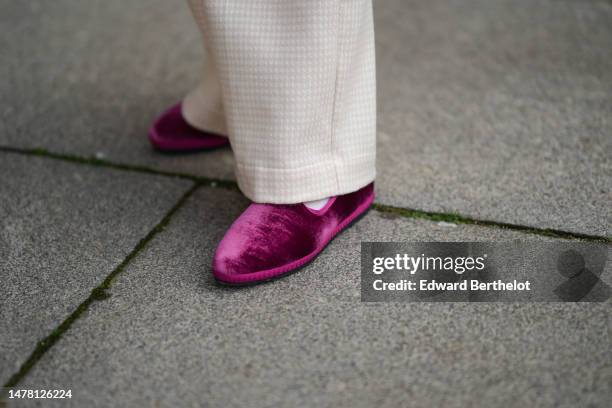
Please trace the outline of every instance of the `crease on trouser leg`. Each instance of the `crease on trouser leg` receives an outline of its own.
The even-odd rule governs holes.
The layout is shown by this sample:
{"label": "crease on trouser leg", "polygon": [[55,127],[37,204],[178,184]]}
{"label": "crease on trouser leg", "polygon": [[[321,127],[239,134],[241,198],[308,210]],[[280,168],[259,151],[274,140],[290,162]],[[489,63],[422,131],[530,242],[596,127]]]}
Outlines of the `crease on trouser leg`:
{"label": "crease on trouser leg", "polygon": [[[355,191],[371,182],[375,176],[375,132],[376,114],[374,40],[371,0],[287,1],[262,0],[257,2],[245,0],[190,0],[219,80],[227,128],[236,160],[236,174],[239,186],[246,196],[257,202],[292,203],[314,200]],[[193,96],[186,105],[206,107],[208,102]],[[191,121],[197,116],[188,112]]]}

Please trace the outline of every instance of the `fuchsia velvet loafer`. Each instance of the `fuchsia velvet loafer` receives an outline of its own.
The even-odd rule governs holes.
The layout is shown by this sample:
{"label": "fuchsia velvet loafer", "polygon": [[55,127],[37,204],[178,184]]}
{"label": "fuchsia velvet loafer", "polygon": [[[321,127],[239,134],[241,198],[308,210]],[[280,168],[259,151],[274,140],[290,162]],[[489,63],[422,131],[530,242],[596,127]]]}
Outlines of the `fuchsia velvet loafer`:
{"label": "fuchsia velvet loafer", "polygon": [[172,152],[182,152],[204,150],[212,149],[228,145],[229,141],[227,137],[213,133],[200,130],[195,128],[185,121],[181,111],[181,103],[178,103],[159,116],[155,121],[148,134],[151,143],[153,147],[161,151]]}
{"label": "fuchsia velvet loafer", "polygon": [[246,285],[274,279],[294,271],[316,257],[332,239],[353,221],[368,210],[374,199],[374,184],[372,183],[355,192],[331,198],[321,210],[311,210],[303,204],[295,204],[285,205],[252,203],[245,211],[231,226],[217,248],[213,262],[213,273],[215,278],[223,284],[236,285]]}

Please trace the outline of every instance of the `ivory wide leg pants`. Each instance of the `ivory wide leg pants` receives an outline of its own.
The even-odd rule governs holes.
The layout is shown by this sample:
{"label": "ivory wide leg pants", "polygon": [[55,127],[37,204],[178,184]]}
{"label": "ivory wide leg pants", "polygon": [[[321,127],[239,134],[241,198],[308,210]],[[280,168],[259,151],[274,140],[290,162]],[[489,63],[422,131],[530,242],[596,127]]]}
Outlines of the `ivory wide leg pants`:
{"label": "ivory wide leg pants", "polygon": [[298,203],[352,192],[370,183],[375,177],[376,92],[373,18],[371,0],[188,0],[203,37],[208,56],[202,83],[186,97],[183,103],[183,114],[188,122],[198,128],[228,135],[236,160],[236,176],[242,192],[253,201],[273,203]]}

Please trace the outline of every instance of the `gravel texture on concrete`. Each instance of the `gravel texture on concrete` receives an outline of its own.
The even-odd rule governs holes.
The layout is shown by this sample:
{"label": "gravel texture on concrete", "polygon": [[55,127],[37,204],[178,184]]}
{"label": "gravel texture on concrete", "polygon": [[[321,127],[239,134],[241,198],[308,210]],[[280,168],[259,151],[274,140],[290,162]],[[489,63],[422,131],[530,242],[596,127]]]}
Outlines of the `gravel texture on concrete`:
{"label": "gravel texture on concrete", "polygon": [[[457,406],[608,406],[612,400],[612,315],[607,303],[391,303],[367,304],[360,302],[360,241],[461,241],[542,240],[542,236],[498,228],[427,221],[374,210],[332,242],[325,252],[300,272],[275,283],[240,289],[219,287],[210,276],[213,251],[229,225],[249,203],[237,191],[201,187],[115,279],[108,299],[94,301],[20,382],[20,388],[72,389],[73,400],[20,401],[19,406],[332,406],[336,407]],[[375,2],[378,85],[378,153],[377,202],[394,206],[455,213],[474,218],[612,237],[612,3],[608,1],[512,0],[387,0]],[[0,147],[36,149],[212,178],[233,179],[231,150],[171,156],[152,151],[146,139],[147,127],[158,113],[178,100],[197,82],[202,63],[202,43],[186,4],[160,0],[1,1],[0,76]],[[187,180],[0,151],[0,356],[0,385],[16,372],[41,339],[50,334],[112,272],[193,184]],[[612,287],[610,265],[602,279]]]}
{"label": "gravel texture on concrete", "polygon": [[612,52],[612,3],[603,1],[561,1],[539,0],[510,1],[496,0],[445,1],[391,0],[377,3],[376,9],[379,115],[379,148],[378,185],[380,202],[434,211],[457,212],[479,218],[533,226],[612,236]]}
{"label": "gravel texture on concrete", "polygon": [[[604,1],[506,0],[433,1],[391,0],[375,2],[379,111],[378,201],[398,206],[465,214],[478,218],[592,234],[612,236],[612,94],[612,3]],[[186,6],[172,2],[124,0],[89,1],[59,0],[52,3],[39,1],[0,4],[7,32],[0,40],[3,53],[1,92],[0,145],[34,147],[210,177],[233,178],[233,159],[229,149],[185,156],[165,155],[151,151],[144,134],[155,115],[176,101],[197,82],[203,55],[199,35]]]}
{"label": "gravel texture on concrete", "polygon": [[364,304],[359,301],[359,244],[361,240],[493,240],[538,239],[521,233],[473,226],[451,226],[427,221],[392,217],[373,211],[331,243],[327,251],[305,269],[279,282],[241,289],[218,287],[209,274],[215,243],[248,203],[234,192],[204,188],[196,193],[167,226],[115,281],[110,299],[94,303],[88,313],[44,356],[24,382],[42,387],[70,387],[74,396],[68,405],[79,406],[344,406],[348,407],[443,406],[603,406],[611,394],[610,304],[476,304],[456,303]]}
{"label": "gravel texture on concrete", "polygon": [[146,137],[149,126],[156,115],[178,101],[197,83],[202,66],[203,46],[186,2],[122,0],[94,1],[59,0],[54,2],[35,0],[30,2],[4,2],[0,8],[5,33],[0,40],[2,55],[0,73],[4,79],[0,85],[0,144],[26,148],[43,148],[53,151],[178,172],[185,172],[213,177],[233,178],[233,159],[228,147],[206,154],[178,155],[157,153],[151,149]]}
{"label": "gravel texture on concrete", "polygon": [[160,220],[190,186],[191,182],[177,179],[126,172],[0,152],[0,233],[0,384],[4,384],[18,369],[34,349],[37,342],[49,334],[86,298]]}

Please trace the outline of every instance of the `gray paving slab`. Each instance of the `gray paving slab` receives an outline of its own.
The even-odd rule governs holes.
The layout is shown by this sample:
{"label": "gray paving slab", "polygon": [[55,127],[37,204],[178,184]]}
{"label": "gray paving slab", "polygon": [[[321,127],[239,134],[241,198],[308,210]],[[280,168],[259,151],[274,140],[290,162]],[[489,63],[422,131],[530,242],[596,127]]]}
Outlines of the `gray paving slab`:
{"label": "gray paving slab", "polygon": [[97,157],[117,162],[143,165],[170,171],[185,172],[212,177],[232,178],[233,160],[228,148],[208,153],[183,156],[161,154],[152,150],[146,138],[148,127],[156,115],[182,98],[198,81],[203,62],[202,44],[196,27],[186,4],[157,0],[143,2],[135,0],[88,1],[60,0],[52,4],[46,1],[19,2],[15,1],[3,2],[0,6],[4,30],[0,43],[2,50],[0,72],[3,78],[0,96],[0,144],[26,148],[45,148],[51,151]]}
{"label": "gray paving slab", "polygon": [[72,388],[74,399],[57,404],[63,406],[221,406],[225,407],[302,406],[391,407],[406,406],[604,406],[612,391],[609,304],[361,304],[359,294],[359,247],[361,240],[489,240],[534,239],[533,235],[476,226],[453,226],[420,220],[392,217],[373,211],[331,243],[324,253],[301,272],[271,284],[242,289],[217,287],[210,276],[213,249],[231,222],[248,204],[237,192],[207,188],[199,190],[115,281],[108,299],[96,303],[40,361],[22,384],[38,388]]}
{"label": "gray paving slab", "polygon": [[376,12],[379,114],[379,202],[437,211],[453,211],[479,218],[612,236],[612,66],[612,3],[603,1],[512,1],[496,0],[444,1],[392,0],[377,3]]}
{"label": "gray paving slab", "polygon": [[4,384],[18,369],[34,349],[37,342],[49,334],[86,298],[160,220],[190,186],[191,182],[173,178],[139,174],[0,152],[0,292],[0,384]]}
{"label": "gray paving slab", "polygon": [[[525,1],[490,0],[450,1],[391,0],[375,2],[379,96],[379,202],[434,211],[458,212],[479,218],[600,235],[612,235],[612,121],[612,58],[609,52],[612,41],[612,3],[603,1],[578,2],[549,0]],[[3,49],[1,75],[2,120],[0,124],[0,145],[36,147],[212,177],[233,178],[233,158],[228,150],[182,156],[164,155],[151,151],[144,137],[149,123],[160,110],[179,99],[197,80],[202,57],[199,35],[186,7],[159,0],[147,4],[134,0],[87,1],[62,0],[51,3],[38,0],[33,2],[5,2],[1,7],[7,34],[0,40]]]}

